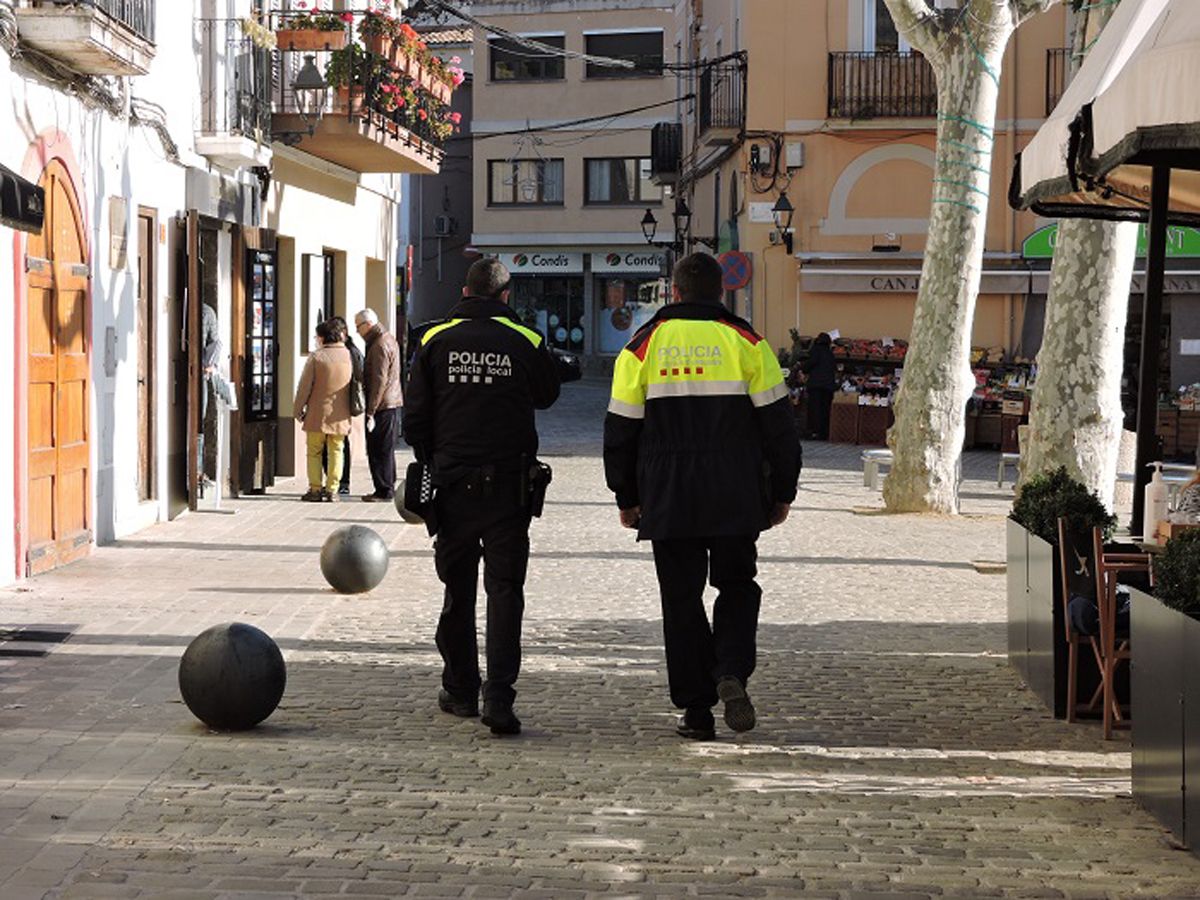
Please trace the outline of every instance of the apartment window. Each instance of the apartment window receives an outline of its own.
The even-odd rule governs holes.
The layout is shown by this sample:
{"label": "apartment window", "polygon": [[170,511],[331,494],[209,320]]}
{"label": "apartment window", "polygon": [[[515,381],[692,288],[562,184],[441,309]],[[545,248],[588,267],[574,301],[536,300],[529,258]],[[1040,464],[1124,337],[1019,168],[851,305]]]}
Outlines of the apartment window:
{"label": "apartment window", "polygon": [[535,160],[489,160],[489,206],[536,205],[561,205],[563,201],[563,159],[539,159]]}
{"label": "apartment window", "polygon": [[661,76],[663,72],[663,32],[655,31],[585,34],[586,52],[590,55],[627,60],[635,64],[632,69],[628,68],[587,63],[585,73],[587,78],[616,78]]}
{"label": "apartment window", "polygon": [[884,0],[864,0],[865,49],[869,51],[882,52],[908,52],[911,48],[899,33]]}
{"label": "apartment window", "polygon": [[650,179],[650,160],[646,158],[600,158],[585,160],[585,196],[587,204],[628,204],[659,203],[662,199],[662,188],[652,183]]}
{"label": "apartment window", "polygon": [[[489,41],[490,80],[500,82],[562,80],[565,76],[564,56],[544,52],[504,39],[493,39]],[[539,43],[562,50],[565,46],[565,37],[561,35],[530,37]]]}

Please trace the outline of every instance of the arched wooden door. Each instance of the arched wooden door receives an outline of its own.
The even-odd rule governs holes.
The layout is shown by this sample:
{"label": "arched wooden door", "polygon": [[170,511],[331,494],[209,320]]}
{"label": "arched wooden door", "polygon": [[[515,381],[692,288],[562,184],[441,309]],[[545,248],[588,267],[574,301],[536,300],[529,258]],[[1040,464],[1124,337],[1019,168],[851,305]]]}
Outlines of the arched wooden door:
{"label": "arched wooden door", "polygon": [[43,572],[88,554],[92,540],[90,448],[90,314],[88,246],[77,200],[65,167],[53,160],[46,168],[39,183],[45,190],[45,218],[42,233],[28,239],[28,496],[27,567],[30,574]]}

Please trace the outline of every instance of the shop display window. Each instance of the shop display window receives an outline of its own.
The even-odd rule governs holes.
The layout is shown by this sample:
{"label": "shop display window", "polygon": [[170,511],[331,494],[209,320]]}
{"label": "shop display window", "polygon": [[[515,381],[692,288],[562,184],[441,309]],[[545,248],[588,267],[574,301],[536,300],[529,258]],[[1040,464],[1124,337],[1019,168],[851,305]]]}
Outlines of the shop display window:
{"label": "shop display window", "polygon": [[653,317],[665,302],[665,288],[662,280],[631,277],[596,277],[598,353],[618,354],[632,337],[636,330]]}
{"label": "shop display window", "polygon": [[524,323],[545,335],[549,346],[578,353],[583,351],[585,338],[583,277],[512,277],[510,305]]}

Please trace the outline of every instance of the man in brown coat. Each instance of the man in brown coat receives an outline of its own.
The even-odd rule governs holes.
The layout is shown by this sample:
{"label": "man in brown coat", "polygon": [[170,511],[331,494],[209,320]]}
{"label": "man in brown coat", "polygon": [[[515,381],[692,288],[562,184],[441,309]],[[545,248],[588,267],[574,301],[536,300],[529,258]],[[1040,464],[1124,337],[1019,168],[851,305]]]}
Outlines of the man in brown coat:
{"label": "man in brown coat", "polygon": [[395,337],[385,329],[372,309],[364,309],[355,316],[356,329],[367,345],[364,370],[365,409],[367,430],[366,440],[369,466],[374,484],[374,491],[361,497],[366,502],[389,501],[393,500],[396,478],[394,453],[400,425],[400,410],[403,404],[401,381],[401,355],[399,345]]}
{"label": "man in brown coat", "polygon": [[[344,327],[332,321],[326,321],[317,326],[317,335],[321,346],[309,355],[298,384],[294,404],[295,415],[307,437],[307,468],[309,491],[300,498],[308,502],[334,502],[337,498],[337,489],[342,469],[343,442],[351,427],[350,400],[350,385],[353,371],[351,357],[344,343],[345,337]],[[325,482],[322,487],[322,455],[327,454]]]}

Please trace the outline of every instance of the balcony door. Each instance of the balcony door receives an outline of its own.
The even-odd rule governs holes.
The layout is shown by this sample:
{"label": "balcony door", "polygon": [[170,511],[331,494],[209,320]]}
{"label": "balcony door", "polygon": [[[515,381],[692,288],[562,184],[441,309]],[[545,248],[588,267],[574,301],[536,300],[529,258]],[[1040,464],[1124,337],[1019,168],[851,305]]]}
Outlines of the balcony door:
{"label": "balcony door", "polygon": [[88,554],[92,540],[90,442],[90,313],[88,244],[75,192],[64,166],[51,160],[38,184],[45,190],[45,219],[42,232],[28,240],[28,545],[27,568],[30,575],[47,571]]}

